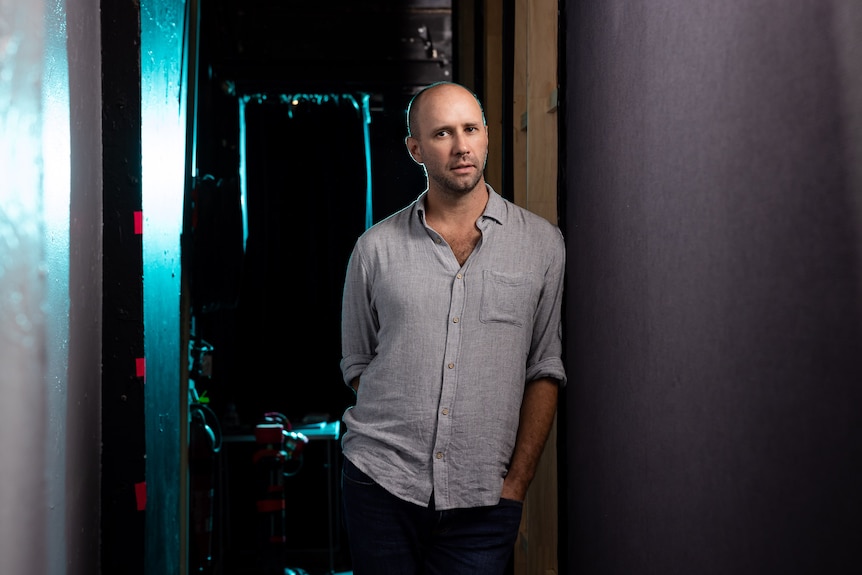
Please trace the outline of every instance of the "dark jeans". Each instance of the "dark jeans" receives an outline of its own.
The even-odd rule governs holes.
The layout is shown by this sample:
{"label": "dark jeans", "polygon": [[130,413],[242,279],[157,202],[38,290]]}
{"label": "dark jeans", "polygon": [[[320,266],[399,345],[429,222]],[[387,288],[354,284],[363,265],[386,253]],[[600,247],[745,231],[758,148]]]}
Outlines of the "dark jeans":
{"label": "dark jeans", "polygon": [[406,502],[390,494],[345,458],[342,474],[343,505],[354,575],[502,575],[506,573],[518,533],[523,507],[521,502],[504,499],[494,506],[440,511]]}

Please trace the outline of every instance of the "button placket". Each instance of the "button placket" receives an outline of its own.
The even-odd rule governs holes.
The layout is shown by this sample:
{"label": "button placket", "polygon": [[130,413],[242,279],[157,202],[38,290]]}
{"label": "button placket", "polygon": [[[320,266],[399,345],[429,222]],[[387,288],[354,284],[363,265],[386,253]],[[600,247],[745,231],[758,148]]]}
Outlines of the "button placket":
{"label": "button placket", "polygon": [[463,270],[459,270],[453,277],[449,314],[450,320],[446,336],[446,344],[444,355],[447,359],[445,363],[438,413],[436,440],[434,444],[433,459],[435,463],[434,482],[434,490],[441,495],[441,500],[448,498],[447,486],[448,471],[447,454],[452,435],[452,420],[450,407],[455,397],[458,384],[458,375],[456,367],[462,334],[461,322],[465,299],[465,287]]}

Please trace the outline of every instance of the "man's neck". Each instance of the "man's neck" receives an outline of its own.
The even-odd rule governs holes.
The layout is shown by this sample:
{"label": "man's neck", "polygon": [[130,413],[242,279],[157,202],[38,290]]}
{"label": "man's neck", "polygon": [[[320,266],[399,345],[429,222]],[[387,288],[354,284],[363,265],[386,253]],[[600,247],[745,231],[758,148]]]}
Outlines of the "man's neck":
{"label": "man's neck", "polygon": [[433,227],[433,223],[440,225],[451,226],[474,225],[479,216],[483,213],[489,198],[489,192],[482,179],[472,191],[459,196],[443,192],[430,186],[426,199],[426,221]]}

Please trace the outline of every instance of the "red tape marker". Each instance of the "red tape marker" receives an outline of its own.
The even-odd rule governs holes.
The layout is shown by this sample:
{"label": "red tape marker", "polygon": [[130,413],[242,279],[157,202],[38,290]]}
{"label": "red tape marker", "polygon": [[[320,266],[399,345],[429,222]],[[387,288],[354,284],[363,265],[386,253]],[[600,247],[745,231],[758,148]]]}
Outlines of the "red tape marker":
{"label": "red tape marker", "polygon": [[136,484],[135,485],[135,493],[136,499],[137,511],[141,511],[145,510],[146,506],[147,493],[146,492],[146,482],[141,482]]}

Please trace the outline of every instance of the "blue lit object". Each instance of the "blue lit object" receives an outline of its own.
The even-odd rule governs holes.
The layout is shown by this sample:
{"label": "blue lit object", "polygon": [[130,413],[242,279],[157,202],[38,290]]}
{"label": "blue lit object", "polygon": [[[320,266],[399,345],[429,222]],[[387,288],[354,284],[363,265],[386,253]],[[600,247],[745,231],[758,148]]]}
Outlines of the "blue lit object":
{"label": "blue lit object", "polygon": [[[65,3],[58,1],[45,15],[46,28],[42,86],[42,111],[43,202],[45,265],[47,276],[45,307],[50,311],[46,315],[46,396],[48,415],[47,444],[46,453],[50,480],[46,486],[46,495],[49,514],[44,537],[59,549],[66,549],[65,519],[66,515],[66,491],[67,417],[70,311],[70,225],[71,189],[70,102]],[[49,573],[63,573],[67,567],[64,553],[50,552],[46,556]],[[93,274],[96,285],[101,285],[101,270]],[[93,190],[92,194],[100,199],[100,190]]]}
{"label": "blue lit object", "polygon": [[248,235],[247,189],[246,166],[246,159],[247,155],[246,150],[246,127],[245,110],[248,97],[239,98],[239,149],[240,153],[239,164],[240,195],[242,222],[243,228],[243,251],[246,252],[246,247]]}
{"label": "blue lit object", "polygon": [[365,229],[371,227],[373,220],[373,200],[372,187],[371,168],[372,170],[370,152],[371,148],[370,139],[370,126],[371,122],[370,103],[370,94],[363,94],[362,99],[362,107],[365,148],[366,170],[366,200]]}
{"label": "blue lit object", "polygon": [[188,423],[182,418],[185,396],[181,379],[181,253],[180,244],[187,170],[187,149],[188,65],[196,65],[196,46],[188,44],[191,26],[197,26],[197,4],[178,0],[142,0],[141,5],[141,56],[142,164],[144,349],[147,369],[144,390],[147,464],[147,499],[158,504],[147,506],[145,572],[173,575],[181,572],[180,550],[183,527],[180,496],[182,475],[179,454],[185,452],[180,428]]}

